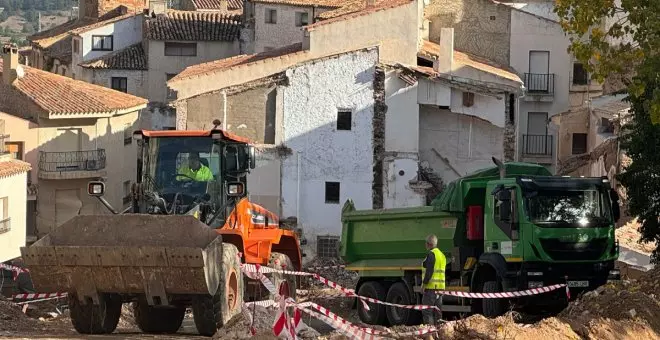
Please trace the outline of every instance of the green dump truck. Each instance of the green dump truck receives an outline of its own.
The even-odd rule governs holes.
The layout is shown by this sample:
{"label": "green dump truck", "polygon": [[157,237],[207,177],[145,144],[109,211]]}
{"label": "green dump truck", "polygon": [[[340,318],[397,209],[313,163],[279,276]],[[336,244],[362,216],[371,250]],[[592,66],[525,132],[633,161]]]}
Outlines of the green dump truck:
{"label": "green dump truck", "polygon": [[[619,253],[618,244],[615,240],[614,225],[619,217],[618,197],[606,178],[575,178],[554,176],[543,166],[524,163],[502,163],[493,158],[497,166],[479,171],[451,182],[430,206],[373,210],[355,210],[352,200],[347,201],[342,212],[343,227],[340,246],[340,255],[348,265],[346,269],[358,272],[360,278],[355,288],[358,294],[398,304],[421,304],[421,264],[426,255],[425,237],[434,233],[438,238],[438,247],[447,257],[446,290],[469,292],[499,292],[518,291],[558,284],[567,284],[573,298],[581,292],[594,289],[610,280],[621,279],[614,265]],[[551,309],[563,308],[568,300],[564,288],[549,293],[510,299],[473,299],[443,296],[442,313],[454,313],[458,316],[479,313],[489,317],[501,316],[512,306]],[[414,310],[370,304],[368,310],[357,304],[359,318],[367,324],[378,325],[418,324],[421,320],[420,312]]]}

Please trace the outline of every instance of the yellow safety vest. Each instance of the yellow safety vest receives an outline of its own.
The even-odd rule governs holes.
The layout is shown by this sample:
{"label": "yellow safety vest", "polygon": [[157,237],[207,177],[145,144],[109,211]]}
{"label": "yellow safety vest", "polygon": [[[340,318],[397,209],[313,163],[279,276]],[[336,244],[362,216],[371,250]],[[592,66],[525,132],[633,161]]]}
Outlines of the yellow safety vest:
{"label": "yellow safety vest", "polygon": [[192,178],[196,181],[210,181],[213,179],[213,175],[210,169],[204,165],[200,165],[200,168],[196,171],[192,170],[187,165],[178,170],[178,174],[183,174],[189,177],[181,176],[177,176],[177,181],[184,181],[188,180],[188,181]]}
{"label": "yellow safety vest", "polygon": [[[435,259],[433,272],[430,279],[428,283],[423,285],[424,289],[435,290],[445,290],[445,276],[446,258],[442,252],[438,248],[434,248],[430,251],[434,254]],[[422,263],[422,281],[425,276],[426,269]]]}

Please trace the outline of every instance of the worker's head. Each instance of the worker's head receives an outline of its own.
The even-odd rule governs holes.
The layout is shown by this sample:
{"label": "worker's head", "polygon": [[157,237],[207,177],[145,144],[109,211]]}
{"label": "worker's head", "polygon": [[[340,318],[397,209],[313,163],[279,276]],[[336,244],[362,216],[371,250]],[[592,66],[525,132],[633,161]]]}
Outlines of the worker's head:
{"label": "worker's head", "polygon": [[189,165],[190,169],[194,170],[198,170],[199,169],[201,164],[200,161],[199,153],[195,152],[190,152],[188,157]]}
{"label": "worker's head", "polygon": [[426,237],[426,249],[429,250],[436,248],[438,240],[436,236],[432,234],[431,234]]}

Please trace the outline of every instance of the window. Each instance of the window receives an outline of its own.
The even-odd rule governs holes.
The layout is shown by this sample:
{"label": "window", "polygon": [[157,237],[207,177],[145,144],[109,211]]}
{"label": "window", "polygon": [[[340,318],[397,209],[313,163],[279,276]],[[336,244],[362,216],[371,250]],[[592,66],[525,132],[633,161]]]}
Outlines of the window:
{"label": "window", "polygon": [[[167,95],[166,93],[167,99],[175,99],[176,97],[176,91],[173,90],[168,87],[167,88]],[[166,73],[166,81],[168,81],[172,79],[172,78],[176,76],[176,74]]]}
{"label": "window", "polygon": [[118,91],[122,92],[127,93],[127,78],[125,77],[112,77],[111,80],[111,88]]}
{"label": "window", "polygon": [[197,42],[189,43],[165,42],[164,47],[164,56],[197,56]]}
{"label": "window", "polygon": [[74,54],[78,54],[80,53],[79,48],[79,41],[78,39],[74,39],[73,42],[73,50]]}
{"label": "window", "polygon": [[339,254],[338,250],[340,238],[339,236],[333,236],[327,235],[329,236],[317,236],[317,256],[320,258],[338,258]]}
{"label": "window", "polygon": [[336,204],[340,203],[340,183],[338,182],[325,182],[325,202],[331,204]]}
{"label": "window", "polygon": [[130,203],[131,199],[131,184],[130,180],[128,181],[124,181],[123,184],[124,195],[123,200],[122,199],[124,205]]}
{"label": "window", "polygon": [[587,152],[587,134],[583,133],[573,133],[572,136],[572,154],[576,155],[577,154],[583,154]]}
{"label": "window", "polygon": [[131,124],[127,124],[125,125],[124,134],[124,145],[131,145],[132,143],[132,126]]}
{"label": "window", "polygon": [[600,131],[598,132],[605,133],[614,133],[614,124],[609,119],[603,117],[602,119],[601,117]]}
{"label": "window", "polygon": [[8,197],[2,197],[4,198],[0,198],[0,234],[8,232],[10,229],[11,224],[10,223],[9,211],[9,207],[8,203],[9,199]]}
{"label": "window", "polygon": [[338,111],[337,120],[337,130],[351,130],[352,120],[352,112],[349,110],[340,110]]}
{"label": "window", "polygon": [[305,26],[309,24],[308,19],[308,13],[306,12],[296,12],[296,27],[300,27]]}
{"label": "window", "polygon": [[514,122],[515,124],[515,115],[516,99],[514,95],[510,93],[509,98],[509,122],[513,124]]}
{"label": "window", "polygon": [[474,93],[470,92],[463,92],[463,106],[466,107],[470,107],[474,105]]}
{"label": "window", "polygon": [[582,63],[577,63],[577,62],[573,64],[573,82],[571,82],[575,85],[587,85],[588,83],[588,74]]}
{"label": "window", "polygon": [[92,50],[95,51],[112,51],[113,49],[113,36],[111,35],[103,36],[93,35],[92,38]]}
{"label": "window", "polygon": [[274,24],[278,23],[277,22],[277,11],[274,9],[266,9],[265,12],[265,23]]}

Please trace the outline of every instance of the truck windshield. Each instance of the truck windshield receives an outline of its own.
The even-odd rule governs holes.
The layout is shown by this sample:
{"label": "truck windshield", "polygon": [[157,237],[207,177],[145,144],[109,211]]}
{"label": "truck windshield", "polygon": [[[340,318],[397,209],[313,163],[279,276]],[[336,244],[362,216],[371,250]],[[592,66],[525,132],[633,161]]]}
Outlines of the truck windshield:
{"label": "truck windshield", "polygon": [[610,225],[612,222],[612,217],[609,197],[606,191],[596,187],[592,189],[586,190],[538,190],[532,195],[527,195],[526,206],[530,221],[541,226],[576,227],[601,227]]}
{"label": "truck windshield", "polygon": [[149,140],[146,169],[146,179],[162,194],[168,194],[179,193],[193,195],[199,195],[207,192],[208,184],[219,180],[220,168],[220,147],[214,143],[210,137],[162,137]]}

